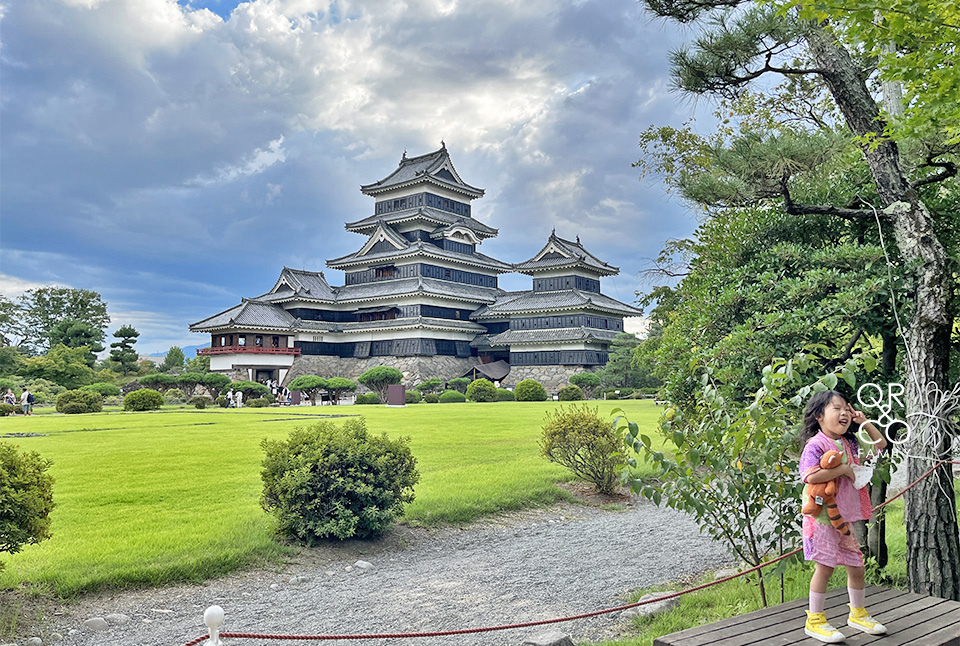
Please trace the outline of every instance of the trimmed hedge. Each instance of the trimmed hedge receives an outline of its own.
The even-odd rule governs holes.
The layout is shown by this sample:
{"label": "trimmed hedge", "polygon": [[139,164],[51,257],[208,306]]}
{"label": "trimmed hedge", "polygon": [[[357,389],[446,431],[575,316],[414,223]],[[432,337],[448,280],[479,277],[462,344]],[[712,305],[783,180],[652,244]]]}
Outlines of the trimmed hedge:
{"label": "trimmed hedge", "polygon": [[123,407],[125,411],[141,411],[156,410],[161,408],[164,402],[163,395],[154,389],[144,388],[132,392],[126,395],[123,402]]}
{"label": "trimmed hedge", "polygon": [[457,403],[466,401],[465,395],[455,390],[445,390],[439,397],[439,403]]}
{"label": "trimmed hedge", "polygon": [[435,393],[429,393],[424,396],[424,402],[429,403],[439,403],[439,395]]}
{"label": "trimmed hedge", "polygon": [[416,404],[422,402],[422,395],[419,391],[414,390],[410,391],[405,391],[405,404]]}
{"label": "trimmed hedge", "polygon": [[380,404],[380,399],[377,393],[367,393],[365,394],[357,395],[355,400],[355,404],[367,405]]}
{"label": "trimmed hedge", "polygon": [[469,400],[476,402],[488,402],[497,401],[497,391],[492,382],[484,378],[478,378],[469,384],[466,391],[466,395]]}
{"label": "trimmed hedge", "polygon": [[503,388],[497,388],[497,397],[498,401],[515,401],[516,399],[515,394],[511,391],[507,389]]}
{"label": "trimmed hedge", "polygon": [[545,389],[538,381],[531,379],[525,379],[518,383],[515,389],[514,394],[517,401],[545,401],[548,397]]}
{"label": "trimmed hedge", "polygon": [[576,385],[568,385],[568,386],[561,388],[558,393],[558,401],[580,401],[585,399],[581,388]]}
{"label": "trimmed hedge", "polygon": [[57,412],[67,414],[77,414],[102,412],[103,399],[99,392],[84,390],[69,390],[58,395],[56,401],[56,408]]}

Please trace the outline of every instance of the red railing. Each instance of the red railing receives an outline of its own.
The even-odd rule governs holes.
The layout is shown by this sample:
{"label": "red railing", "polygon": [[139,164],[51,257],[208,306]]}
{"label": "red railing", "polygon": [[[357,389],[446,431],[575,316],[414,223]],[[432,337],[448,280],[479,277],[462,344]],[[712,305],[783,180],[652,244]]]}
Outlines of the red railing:
{"label": "red railing", "polygon": [[234,345],[230,346],[203,348],[198,350],[196,354],[203,355],[228,354],[244,353],[261,354],[278,354],[301,355],[301,348],[283,348],[256,346],[244,346]]}

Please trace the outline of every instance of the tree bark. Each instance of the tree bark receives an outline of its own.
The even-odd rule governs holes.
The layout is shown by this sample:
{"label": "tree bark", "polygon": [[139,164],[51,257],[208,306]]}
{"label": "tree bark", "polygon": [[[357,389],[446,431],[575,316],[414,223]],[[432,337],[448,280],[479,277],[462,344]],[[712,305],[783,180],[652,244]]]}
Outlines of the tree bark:
{"label": "tree bark", "polygon": [[[868,91],[862,72],[845,49],[819,25],[812,25],[805,36],[825,81],[852,132],[862,140],[862,150],[884,208],[884,216],[892,223],[897,244],[906,265],[914,269],[914,314],[904,336],[906,348],[905,385],[907,416],[912,438],[908,445],[908,475],[912,482],[939,460],[949,458],[950,441],[945,430],[930,427],[931,388],[947,391],[949,341],[953,320],[948,308],[951,276],[948,271],[946,251],[933,229],[931,215],[910,184],[902,168],[896,142],[876,135],[885,129],[875,98]],[[942,469],[910,491],[906,499],[908,583],[912,592],[960,600],[960,547],[953,482],[950,469]]]}

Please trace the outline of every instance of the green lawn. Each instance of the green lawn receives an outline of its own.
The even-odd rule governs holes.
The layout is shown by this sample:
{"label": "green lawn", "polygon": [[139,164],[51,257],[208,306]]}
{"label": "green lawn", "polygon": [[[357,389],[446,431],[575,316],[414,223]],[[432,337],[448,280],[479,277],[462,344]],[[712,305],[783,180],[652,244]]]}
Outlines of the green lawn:
{"label": "green lawn", "polygon": [[[74,416],[39,414],[29,418],[2,418],[0,434],[35,433],[41,436],[2,438],[53,460],[55,510],[52,517],[53,538],[14,555],[2,555],[6,566],[0,573],[0,588],[12,588],[24,583],[65,596],[106,587],[124,587],[203,579],[283,555],[287,549],[273,539],[269,517],[259,508],[261,439],[284,437],[291,429],[317,421],[315,415],[363,415],[371,432],[408,436],[421,473],[416,501],[408,507],[406,523],[422,525],[471,521],[483,515],[555,502],[565,496],[555,483],[571,478],[566,470],[541,458],[537,444],[545,412],[557,408],[557,403],[502,402],[486,404],[420,404],[398,409],[375,406],[309,407],[227,410],[166,409],[148,413],[109,412]],[[661,410],[648,400],[591,403],[605,415],[618,406],[643,427],[653,430]]]}

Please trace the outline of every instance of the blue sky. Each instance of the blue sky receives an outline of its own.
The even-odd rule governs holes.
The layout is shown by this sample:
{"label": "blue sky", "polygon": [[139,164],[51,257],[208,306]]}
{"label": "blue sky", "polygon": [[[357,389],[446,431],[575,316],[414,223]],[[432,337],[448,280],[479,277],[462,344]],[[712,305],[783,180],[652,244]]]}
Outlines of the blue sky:
{"label": "blue sky", "polygon": [[[412,156],[437,149],[443,139],[463,180],[487,191],[474,204],[474,216],[501,231],[479,250],[507,262],[525,261],[541,248],[553,227],[562,237],[579,237],[589,250],[622,270],[620,276],[603,279],[603,292],[627,302],[648,285],[638,278],[667,239],[691,235],[697,219],[655,182],[637,180],[638,135],[651,124],[680,125],[692,115],[692,103],[670,90],[666,55],[683,41],[675,29],[644,14],[636,0],[410,1],[213,0],[0,0],[0,165],[0,293],[12,298],[30,287],[53,284],[99,291],[107,302],[113,329],[128,323],[140,330],[141,353],[205,342],[187,325],[269,290],[284,266],[324,271],[331,284],[342,284],[342,272],[325,269],[325,261],[357,250],[366,240],[343,229],[343,224],[372,214],[373,203],[358,187],[389,175],[405,150]],[[529,288],[527,276],[503,277],[506,289]]]}

